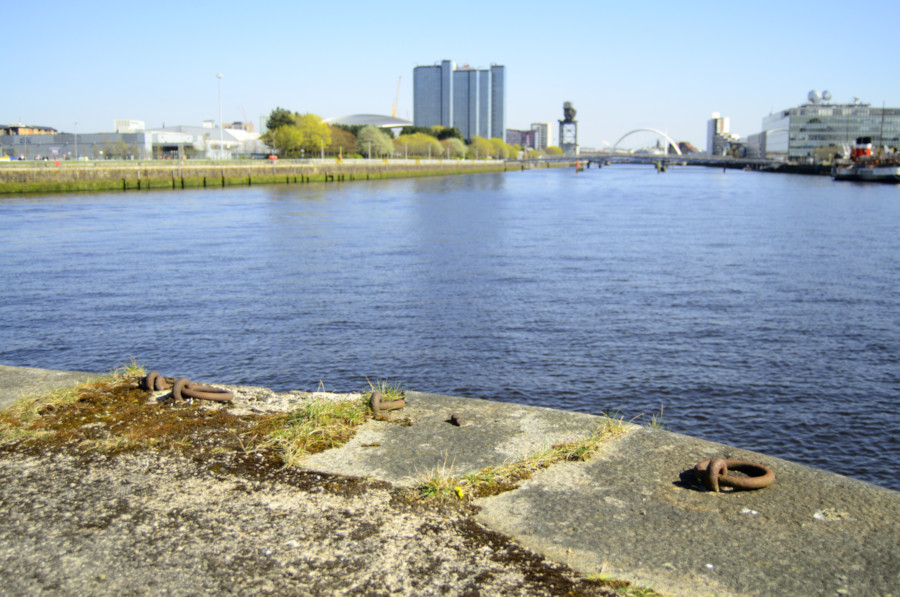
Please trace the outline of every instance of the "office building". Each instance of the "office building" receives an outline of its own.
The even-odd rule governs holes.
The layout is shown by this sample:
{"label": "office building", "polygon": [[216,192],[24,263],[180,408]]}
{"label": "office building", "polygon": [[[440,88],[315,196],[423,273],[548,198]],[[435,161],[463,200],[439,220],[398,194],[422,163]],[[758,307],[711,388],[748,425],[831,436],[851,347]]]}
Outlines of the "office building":
{"label": "office building", "polygon": [[723,117],[717,112],[713,112],[707,123],[706,153],[710,155],[722,156],[726,153],[732,143],[739,139],[730,132],[730,119],[727,117]]}
{"label": "office building", "polygon": [[468,140],[477,135],[481,136],[486,127],[480,125],[481,110],[479,108],[479,101],[482,95],[479,91],[479,72],[472,69],[464,69],[453,71],[453,103],[452,126],[458,129],[464,138]]}
{"label": "office building", "polygon": [[532,123],[530,129],[535,132],[534,141],[534,149],[539,149],[537,150],[545,149],[553,144],[551,137],[552,128],[549,122],[539,122],[537,123]]}
{"label": "office building", "polygon": [[817,154],[844,153],[861,137],[869,137],[875,147],[900,148],[900,108],[874,107],[854,99],[853,103],[841,104],[828,103],[832,95],[828,92],[810,91],[807,97],[807,103],[771,114],[763,118],[761,132],[748,138],[748,153],[769,157],[782,156],[792,160],[809,161],[815,159]]}
{"label": "office building", "polygon": [[438,126],[458,128],[465,139],[470,140],[474,136],[503,138],[505,127],[505,66],[495,64],[488,69],[472,69],[467,64],[458,70],[454,61],[444,60],[438,65],[415,67],[413,75],[413,120],[415,126],[424,127]]}
{"label": "office building", "polygon": [[457,67],[452,61],[444,60],[439,65],[415,67],[413,75],[413,98],[414,126],[428,127],[437,125],[445,127],[452,127],[452,101],[453,97],[452,74]]}
{"label": "office building", "polygon": [[535,149],[536,131],[532,129],[530,130],[526,130],[506,129],[506,135],[505,142],[511,145],[519,145],[524,149]]}

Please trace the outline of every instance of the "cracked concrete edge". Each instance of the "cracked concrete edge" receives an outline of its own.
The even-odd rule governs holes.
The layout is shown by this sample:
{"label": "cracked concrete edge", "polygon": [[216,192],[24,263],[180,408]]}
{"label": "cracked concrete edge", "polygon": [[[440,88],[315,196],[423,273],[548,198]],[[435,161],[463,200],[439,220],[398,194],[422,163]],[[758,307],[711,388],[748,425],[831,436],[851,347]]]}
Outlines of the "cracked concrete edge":
{"label": "cracked concrete edge", "polygon": [[[543,407],[417,392],[407,392],[407,407],[390,415],[397,420],[408,421],[408,425],[379,421],[368,421],[347,444],[306,458],[301,466],[310,470],[373,478],[404,487],[415,485],[434,475],[457,476],[521,460],[553,445],[587,437],[603,417]],[[462,414],[467,422],[461,427],[450,422],[451,414]]]}
{"label": "cracked concrete edge", "polygon": [[54,370],[0,365],[0,410],[7,407],[24,397],[43,393],[72,386],[98,378],[102,375],[97,373]]}

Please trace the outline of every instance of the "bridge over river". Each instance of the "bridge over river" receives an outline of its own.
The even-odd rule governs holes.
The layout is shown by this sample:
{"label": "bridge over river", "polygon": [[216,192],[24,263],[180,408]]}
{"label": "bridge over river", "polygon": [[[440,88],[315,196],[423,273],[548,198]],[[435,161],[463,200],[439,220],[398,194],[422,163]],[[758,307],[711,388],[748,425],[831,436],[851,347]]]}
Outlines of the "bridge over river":
{"label": "bridge over river", "polygon": [[778,160],[759,158],[737,158],[696,153],[692,154],[665,154],[614,152],[592,152],[576,155],[545,156],[535,160],[525,160],[536,165],[544,164],[575,163],[586,168],[608,166],[619,164],[646,164],[655,166],[661,169],[679,165],[768,171],[786,173],[831,175],[831,166],[819,164],[791,164]]}

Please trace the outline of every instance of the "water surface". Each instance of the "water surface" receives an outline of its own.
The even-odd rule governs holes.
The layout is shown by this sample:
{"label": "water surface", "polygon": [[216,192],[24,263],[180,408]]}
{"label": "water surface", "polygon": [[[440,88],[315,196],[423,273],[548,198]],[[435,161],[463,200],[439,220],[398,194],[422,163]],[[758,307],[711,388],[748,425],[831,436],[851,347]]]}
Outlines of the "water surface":
{"label": "water surface", "polygon": [[422,179],[201,190],[31,196],[0,199],[0,362],[11,365],[105,371],[131,358],[169,375],[287,389],[362,389],[368,378],[393,380],[413,389],[593,412],[618,411],[627,418],[660,413],[670,430],[772,454],[899,489],[900,197],[900,187],[836,183],[827,178],[676,167],[661,175],[649,166],[615,166],[576,174],[570,169]]}

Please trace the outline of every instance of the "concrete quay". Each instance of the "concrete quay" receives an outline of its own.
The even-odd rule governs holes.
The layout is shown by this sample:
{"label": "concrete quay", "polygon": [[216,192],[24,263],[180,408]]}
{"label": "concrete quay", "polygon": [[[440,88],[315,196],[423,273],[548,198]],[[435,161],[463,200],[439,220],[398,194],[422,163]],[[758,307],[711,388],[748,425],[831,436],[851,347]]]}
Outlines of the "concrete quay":
{"label": "concrete quay", "polygon": [[[900,595],[900,492],[769,456],[658,429],[630,426],[627,433],[609,441],[598,455],[586,462],[565,462],[540,471],[515,490],[474,501],[481,508],[475,519],[486,527],[511,537],[520,545],[583,573],[621,579],[671,595]],[[313,471],[374,478],[400,486],[411,486],[435,469],[458,475],[510,462],[553,444],[586,436],[601,418],[595,416],[545,408],[408,391],[406,407],[397,415],[409,419],[409,426],[374,420],[365,423],[347,445],[308,457],[303,466]],[[776,475],[775,484],[757,491],[712,493],[695,482],[692,470],[695,463],[716,456],[754,461],[773,469]],[[0,366],[0,408],[21,388],[46,388],[74,383],[84,375]],[[448,420],[453,413],[463,414],[468,424],[456,426]]]}

